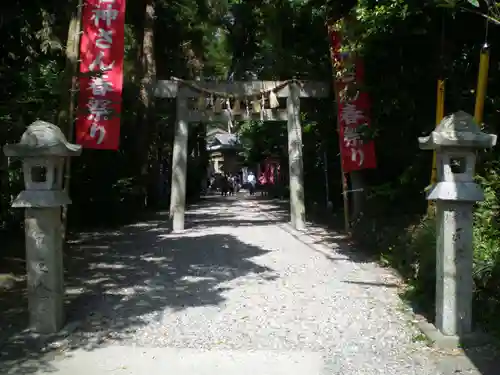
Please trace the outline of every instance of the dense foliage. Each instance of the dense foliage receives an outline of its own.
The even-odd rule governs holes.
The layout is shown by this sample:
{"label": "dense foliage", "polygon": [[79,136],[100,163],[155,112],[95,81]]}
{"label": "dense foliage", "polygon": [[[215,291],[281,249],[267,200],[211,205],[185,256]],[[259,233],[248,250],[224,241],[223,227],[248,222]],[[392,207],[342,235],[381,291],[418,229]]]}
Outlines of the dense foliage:
{"label": "dense foliage", "polygon": [[[473,112],[480,49],[486,38],[491,45],[491,67],[485,113],[486,131],[497,132],[500,76],[497,69],[500,39],[495,9],[488,9],[486,3],[473,1],[389,0],[330,1],[282,0],[141,0],[128,2],[127,15],[121,149],[117,152],[89,151],[75,161],[72,169],[70,223],[74,231],[84,225],[112,224],[121,218],[130,219],[141,210],[167,202],[169,197],[158,189],[160,168],[170,163],[174,106],[166,101],[147,102],[141,95],[148,72],[143,62],[146,53],[156,63],[156,79],[167,79],[171,77],[215,79],[245,79],[255,77],[266,79],[310,78],[330,82],[332,77],[325,23],[332,18],[336,20],[349,14],[357,20],[350,46],[364,57],[366,68],[366,87],[372,99],[372,116],[379,168],[364,173],[367,182],[365,211],[355,227],[360,241],[365,241],[388,262],[399,269],[410,282],[419,296],[432,294],[435,231],[432,220],[424,217],[426,206],[424,191],[430,176],[431,153],[418,150],[417,137],[430,132],[434,126],[436,81],[441,74],[446,80],[446,113],[461,110]],[[28,3],[14,0],[1,4],[0,99],[0,144],[16,141],[27,125],[37,118],[57,122],[64,96],[68,93],[68,83],[65,79],[65,48],[71,15],[77,7],[76,0],[62,4],[53,0],[40,0]],[[495,150],[481,155],[478,179],[485,188],[486,200],[478,205],[475,215],[475,274],[477,299],[483,306],[481,320],[486,321],[499,309],[500,253],[498,249],[499,227],[499,153]],[[325,167],[334,215],[341,211],[341,186],[333,99],[303,102],[304,150],[307,200],[310,205],[326,206]],[[241,124],[240,131],[245,141],[245,156],[250,164],[268,155],[278,155],[286,165],[286,124],[257,122]],[[0,162],[0,229],[19,227],[21,214],[10,209],[10,202],[21,187],[19,164]],[[196,198],[204,163],[203,128],[195,125],[191,131],[190,152],[188,198]],[[153,50],[148,50],[147,30],[151,27],[155,36]],[[486,37],[484,15],[492,18]],[[154,17],[147,18],[146,6],[154,7]]]}

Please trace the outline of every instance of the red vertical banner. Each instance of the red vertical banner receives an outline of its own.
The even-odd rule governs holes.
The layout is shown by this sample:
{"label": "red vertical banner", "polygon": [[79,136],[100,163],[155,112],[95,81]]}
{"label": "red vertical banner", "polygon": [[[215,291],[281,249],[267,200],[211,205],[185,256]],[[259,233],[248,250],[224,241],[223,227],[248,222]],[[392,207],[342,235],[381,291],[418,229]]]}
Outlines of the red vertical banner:
{"label": "red vertical banner", "polygon": [[85,0],[82,15],[82,34],[80,48],[80,67],[78,113],[76,124],[76,142],[85,148],[117,150],[119,146],[120,134],[120,118],[123,83],[124,35],[125,15],[125,0]]}
{"label": "red vertical banner", "polygon": [[[352,72],[343,74],[339,77],[334,77],[334,82],[336,94],[339,131],[340,150],[343,169],[344,173],[359,170],[371,168],[376,168],[376,163],[375,148],[373,140],[364,140],[360,133],[361,127],[370,127],[370,121],[369,113],[370,107],[370,101],[367,93],[359,89],[362,85],[364,80],[364,68],[362,58],[357,58],[351,53],[341,52],[342,40],[341,33],[330,28],[329,33],[332,55],[332,61],[335,71],[338,71],[344,67],[346,61],[353,65]],[[358,87],[353,95],[349,87],[354,85]],[[344,95],[345,91],[350,91],[349,95]]]}

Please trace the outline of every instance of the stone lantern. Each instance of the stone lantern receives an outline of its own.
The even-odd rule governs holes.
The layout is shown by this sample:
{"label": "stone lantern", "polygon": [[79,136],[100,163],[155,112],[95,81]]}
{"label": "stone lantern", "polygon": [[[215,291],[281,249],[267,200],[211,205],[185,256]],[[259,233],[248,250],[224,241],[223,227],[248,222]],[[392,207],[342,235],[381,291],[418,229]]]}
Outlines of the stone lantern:
{"label": "stone lantern", "polygon": [[63,240],[61,229],[61,207],[72,202],[63,188],[63,173],[65,157],[81,155],[81,146],[69,143],[60,129],[55,125],[42,121],[36,121],[26,129],[18,144],[4,145],[4,152],[6,156],[22,160],[25,190],[21,192],[13,202],[12,207],[25,208],[26,262],[27,266],[28,298],[30,317],[30,326],[39,333],[54,333],[61,329],[64,322],[63,306],[64,300],[63,260],[62,254]]}
{"label": "stone lantern", "polygon": [[436,312],[435,327],[444,340],[458,345],[459,340],[472,333],[471,325],[473,286],[472,272],[473,260],[473,208],[475,203],[484,199],[483,191],[474,181],[476,150],[490,148],[496,144],[497,136],[483,133],[471,115],[461,111],[444,118],[435,130],[429,136],[419,138],[420,149],[436,151],[437,182],[428,193],[427,199],[436,201],[437,240],[436,245]]}

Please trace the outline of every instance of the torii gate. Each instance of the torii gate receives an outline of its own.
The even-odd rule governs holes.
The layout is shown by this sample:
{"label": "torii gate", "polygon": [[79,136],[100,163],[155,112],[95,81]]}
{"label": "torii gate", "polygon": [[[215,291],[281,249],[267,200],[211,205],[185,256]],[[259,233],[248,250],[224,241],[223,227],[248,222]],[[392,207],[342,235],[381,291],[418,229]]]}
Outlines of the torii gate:
{"label": "torii gate", "polygon": [[[302,131],[300,121],[300,97],[325,98],[329,93],[329,85],[321,82],[292,80],[286,81],[239,81],[233,82],[187,81],[176,79],[158,81],[155,88],[155,96],[162,98],[176,98],[176,121],[172,163],[170,215],[172,219],[172,229],[175,233],[184,230],[186,194],[188,143],[188,126],[190,122],[228,122],[227,114],[220,113],[220,106],[232,100],[238,101],[251,99],[251,110],[247,107],[243,112],[233,111],[234,121],[242,121],[252,119],[270,121],[287,121],[288,137],[291,223],[296,230],[303,230],[305,226],[305,216],[302,145]],[[214,104],[219,106],[219,110],[209,111],[201,107],[190,108],[190,104],[197,101],[205,100],[208,95],[213,103],[214,97],[220,102]],[[287,97],[286,109],[279,109],[276,97]],[[264,109],[266,96],[273,104],[271,109]]]}

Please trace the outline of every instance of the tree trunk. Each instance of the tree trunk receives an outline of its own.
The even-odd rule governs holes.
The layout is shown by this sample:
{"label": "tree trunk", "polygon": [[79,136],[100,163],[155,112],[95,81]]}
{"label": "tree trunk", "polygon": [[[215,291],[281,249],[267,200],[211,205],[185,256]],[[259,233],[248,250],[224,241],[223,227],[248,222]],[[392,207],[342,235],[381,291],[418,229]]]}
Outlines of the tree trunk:
{"label": "tree trunk", "polygon": [[[154,147],[151,143],[155,138],[158,132],[154,115],[154,106],[155,102],[154,93],[154,85],[156,78],[156,65],[154,51],[154,34],[155,4],[154,0],[144,0],[144,19],[142,40],[139,47],[139,59],[138,64],[140,80],[139,100],[140,101],[137,120],[136,148],[137,162],[137,171],[143,191],[144,199],[144,205],[148,206],[152,203],[150,200],[150,195],[155,195],[153,192],[157,191],[156,187],[159,176],[159,168],[157,168],[156,154]],[[150,156],[153,160],[153,167],[150,169]]]}
{"label": "tree trunk", "polygon": [[[69,142],[73,142],[76,94],[78,81],[78,63],[80,39],[82,0],[78,0],[72,11],[68,29],[68,33],[66,49],[66,65],[62,82],[61,99],[61,106],[58,114],[57,123],[65,135]],[[70,158],[66,158],[65,164],[64,185],[65,192],[69,194],[71,170]],[[62,210],[62,229],[63,241],[66,237],[66,232],[68,216],[68,207],[66,204]]]}

